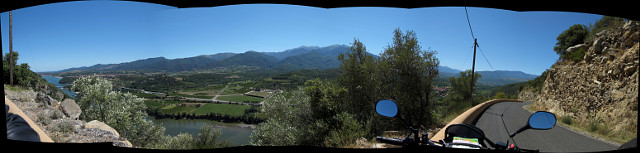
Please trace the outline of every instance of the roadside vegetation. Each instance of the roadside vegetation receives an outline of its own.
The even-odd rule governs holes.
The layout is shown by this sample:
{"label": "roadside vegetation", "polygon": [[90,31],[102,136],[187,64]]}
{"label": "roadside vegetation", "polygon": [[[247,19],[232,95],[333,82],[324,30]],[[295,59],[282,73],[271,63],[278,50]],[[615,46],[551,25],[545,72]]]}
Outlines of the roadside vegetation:
{"label": "roadside vegetation", "polygon": [[[487,90],[481,90],[476,87],[474,91],[473,97],[472,98],[470,85],[471,81],[471,70],[460,72],[460,77],[450,77],[449,81],[451,89],[449,91],[446,96],[436,100],[436,113],[439,125],[442,127],[459,115],[468,109],[476,105],[489,100],[489,97],[482,93],[478,93],[481,91],[488,92]],[[475,73],[473,79],[474,84],[476,84],[478,79],[481,78],[481,74]]]}
{"label": "roadside vegetation", "polygon": [[48,82],[44,79],[38,74],[30,70],[30,66],[26,63],[17,64],[18,60],[19,53],[14,51],[13,55],[11,60],[8,52],[2,57],[3,67],[3,83],[9,85],[11,84],[10,79],[10,65],[9,60],[13,65],[13,84],[15,88],[12,87],[12,89],[20,88],[27,89],[31,89],[37,92],[42,92],[46,94],[59,101],[61,101],[66,98],[70,98],[70,96],[63,92],[53,84]]}
{"label": "roadside vegetation", "polygon": [[377,60],[366,53],[366,48],[358,39],[354,39],[349,50],[344,54],[339,55],[341,73],[336,80],[328,80],[319,78],[306,81],[304,87],[282,94],[277,94],[271,98],[266,100],[263,109],[267,117],[266,121],[258,125],[257,129],[251,134],[251,144],[256,145],[278,146],[285,145],[306,145],[336,147],[348,147],[355,146],[356,139],[363,138],[372,138],[386,130],[394,130],[407,129],[398,121],[381,117],[375,114],[375,103],[380,99],[393,99],[399,104],[399,108],[406,118],[416,126],[423,130],[430,128],[434,125],[432,106],[434,99],[432,85],[433,79],[438,76],[437,68],[439,61],[435,56],[436,52],[431,50],[423,50],[416,37],[415,32],[411,31],[404,33],[397,28],[393,33],[393,44],[389,45]]}
{"label": "roadside vegetation", "polygon": [[221,132],[210,125],[201,126],[201,132],[196,138],[190,135],[185,133],[174,136],[169,136],[164,134],[165,130],[163,126],[154,124],[153,122],[147,120],[148,116],[146,110],[147,108],[142,99],[130,93],[126,93],[112,90],[113,86],[110,81],[97,77],[87,77],[78,79],[72,83],[72,90],[80,92],[76,96],[76,101],[83,111],[79,119],[86,121],[98,120],[103,122],[117,130],[121,136],[127,139],[136,147],[163,149],[189,149],[206,148],[225,147],[230,146],[228,142],[217,140]]}

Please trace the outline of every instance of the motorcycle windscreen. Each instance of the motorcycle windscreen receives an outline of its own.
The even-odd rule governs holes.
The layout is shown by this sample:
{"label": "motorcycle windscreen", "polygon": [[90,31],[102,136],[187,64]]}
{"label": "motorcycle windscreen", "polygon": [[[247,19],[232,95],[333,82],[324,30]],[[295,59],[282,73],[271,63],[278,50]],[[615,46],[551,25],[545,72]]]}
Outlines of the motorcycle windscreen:
{"label": "motorcycle windscreen", "polygon": [[446,128],[445,130],[445,141],[450,142],[453,140],[453,137],[476,138],[481,141],[485,139],[484,133],[479,129],[478,128],[471,125],[465,124],[453,124]]}

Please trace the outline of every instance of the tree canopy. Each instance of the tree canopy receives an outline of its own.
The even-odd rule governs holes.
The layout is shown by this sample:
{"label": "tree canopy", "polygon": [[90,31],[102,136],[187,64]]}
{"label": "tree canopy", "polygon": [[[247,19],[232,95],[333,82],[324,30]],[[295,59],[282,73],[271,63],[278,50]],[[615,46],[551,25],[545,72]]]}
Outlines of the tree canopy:
{"label": "tree canopy", "polygon": [[559,55],[564,55],[566,52],[567,48],[583,43],[586,37],[589,32],[588,28],[584,25],[579,24],[575,24],[568,29],[563,32],[556,38],[557,42],[555,46],[554,47],[554,51]]}

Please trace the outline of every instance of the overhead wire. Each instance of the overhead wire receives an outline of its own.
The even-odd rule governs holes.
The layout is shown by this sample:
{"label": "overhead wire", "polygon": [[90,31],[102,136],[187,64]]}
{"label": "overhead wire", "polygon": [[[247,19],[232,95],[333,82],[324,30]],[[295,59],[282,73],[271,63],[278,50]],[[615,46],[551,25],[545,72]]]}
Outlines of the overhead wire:
{"label": "overhead wire", "polygon": [[473,40],[474,40],[475,44],[473,45],[476,45],[480,51],[483,56],[485,60],[493,71],[495,71],[495,70],[491,64],[490,63],[488,59],[484,54],[482,50],[476,40],[476,37],[474,35],[471,24],[470,23],[467,7],[465,5],[464,9],[465,7],[465,12],[469,28],[470,28],[471,35]]}
{"label": "overhead wire", "polygon": [[466,6],[463,8],[465,8],[465,12],[467,19],[471,34],[472,37],[475,41],[475,37],[470,23],[468,12]]}
{"label": "overhead wire", "polygon": [[478,44],[478,48],[485,59],[485,60],[493,71],[495,71],[495,70],[490,63],[488,59],[484,54],[480,46]]}

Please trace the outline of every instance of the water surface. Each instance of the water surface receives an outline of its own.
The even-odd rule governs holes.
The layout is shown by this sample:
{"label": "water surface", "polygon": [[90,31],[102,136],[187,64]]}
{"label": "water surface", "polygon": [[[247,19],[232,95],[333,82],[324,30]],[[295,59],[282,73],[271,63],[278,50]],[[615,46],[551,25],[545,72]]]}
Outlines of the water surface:
{"label": "water surface", "polygon": [[152,116],[150,116],[149,119],[158,124],[159,123],[163,125],[166,129],[165,134],[168,135],[175,136],[181,133],[188,133],[195,137],[197,136],[200,131],[200,127],[207,124],[211,124],[215,126],[221,130],[222,134],[218,139],[227,140],[230,142],[232,146],[249,145],[249,137],[253,129],[246,127],[240,127],[236,125],[223,123],[218,122],[204,119],[156,119]]}
{"label": "water surface", "polygon": [[68,84],[60,84],[59,81],[63,78],[53,77],[55,76],[42,75],[42,78],[46,80],[48,82],[53,84],[57,87],[59,88],[68,95],[72,98],[75,99],[75,93],[63,88],[63,87]]}

